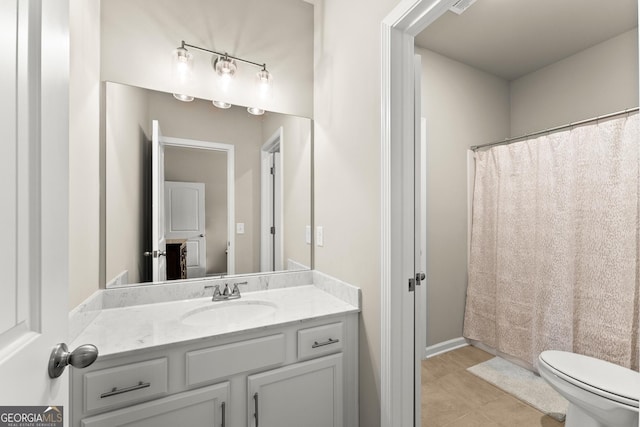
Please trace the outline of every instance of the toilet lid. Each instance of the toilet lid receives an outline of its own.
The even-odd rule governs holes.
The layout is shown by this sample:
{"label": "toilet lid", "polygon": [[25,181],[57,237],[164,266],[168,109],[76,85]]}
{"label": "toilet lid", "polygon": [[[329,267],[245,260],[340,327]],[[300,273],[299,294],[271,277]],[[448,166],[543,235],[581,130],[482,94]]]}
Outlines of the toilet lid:
{"label": "toilet lid", "polygon": [[572,382],[577,386],[595,392],[599,390],[605,393],[597,393],[618,401],[614,396],[618,396],[633,401],[637,408],[640,395],[640,373],[609,362],[583,355],[561,351],[545,351],[540,354],[540,359],[552,368],[566,376],[565,380]]}

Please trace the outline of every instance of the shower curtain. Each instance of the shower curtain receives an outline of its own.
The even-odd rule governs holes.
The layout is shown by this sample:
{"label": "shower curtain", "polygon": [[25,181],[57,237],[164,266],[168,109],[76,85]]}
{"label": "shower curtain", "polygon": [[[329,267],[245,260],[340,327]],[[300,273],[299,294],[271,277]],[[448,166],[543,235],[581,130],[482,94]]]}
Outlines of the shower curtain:
{"label": "shower curtain", "polygon": [[539,353],[549,348],[588,355],[638,370],[638,330],[640,237],[639,232],[640,146],[636,113],[477,152],[468,283],[463,335],[516,358],[535,369]]}

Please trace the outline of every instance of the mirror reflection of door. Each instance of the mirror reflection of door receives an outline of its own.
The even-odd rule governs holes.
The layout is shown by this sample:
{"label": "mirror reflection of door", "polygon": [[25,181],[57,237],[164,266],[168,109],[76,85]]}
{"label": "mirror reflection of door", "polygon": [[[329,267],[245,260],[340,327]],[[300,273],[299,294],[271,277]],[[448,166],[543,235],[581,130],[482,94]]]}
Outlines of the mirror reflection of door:
{"label": "mirror reflection of door", "polygon": [[282,128],[279,128],[263,145],[261,149],[261,248],[260,256],[261,271],[276,271],[284,269],[283,260],[283,242],[282,187],[282,171],[281,152]]}
{"label": "mirror reflection of door", "polygon": [[[166,222],[165,231],[168,244],[170,240],[183,241],[186,245],[186,278],[204,277],[206,273],[206,247],[205,210],[205,183],[197,182],[187,182],[165,181],[165,218]],[[226,207],[226,200],[222,201]]]}
{"label": "mirror reflection of door", "polygon": [[165,145],[165,183],[167,198],[170,190],[173,194],[171,200],[167,199],[165,204],[167,229],[166,233],[167,239],[186,239],[187,278],[222,275],[228,273],[233,266],[229,267],[229,237],[232,231],[229,227],[230,206],[228,202],[228,195],[233,193],[229,188],[227,151],[174,145]]}
{"label": "mirror reflection of door", "polygon": [[155,120],[152,123],[152,214],[152,234],[151,251],[145,252],[145,256],[152,256],[152,281],[157,282],[166,280],[166,245],[164,211],[164,193],[165,171],[164,163],[165,153],[165,148],[162,142],[163,137],[160,128],[159,122]]}

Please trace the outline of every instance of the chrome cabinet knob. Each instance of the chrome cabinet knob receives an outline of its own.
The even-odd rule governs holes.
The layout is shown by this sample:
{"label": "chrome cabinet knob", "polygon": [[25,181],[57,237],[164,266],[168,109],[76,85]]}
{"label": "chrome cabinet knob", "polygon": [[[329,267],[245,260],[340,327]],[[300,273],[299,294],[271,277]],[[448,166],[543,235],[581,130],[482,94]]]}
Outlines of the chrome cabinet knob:
{"label": "chrome cabinet knob", "polygon": [[53,349],[50,356],[48,367],[48,371],[50,378],[57,378],[63,373],[66,366],[70,365],[76,368],[83,368],[92,364],[98,358],[98,351],[97,347],[91,344],[85,344],[80,346],[70,353],[66,344],[64,343],[58,343]]}

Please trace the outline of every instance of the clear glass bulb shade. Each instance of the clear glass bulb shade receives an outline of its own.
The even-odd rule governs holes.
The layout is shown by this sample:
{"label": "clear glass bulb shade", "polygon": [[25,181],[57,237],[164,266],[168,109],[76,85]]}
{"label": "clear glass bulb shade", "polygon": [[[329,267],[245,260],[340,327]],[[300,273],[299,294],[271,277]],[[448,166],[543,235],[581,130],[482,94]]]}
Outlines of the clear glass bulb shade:
{"label": "clear glass bulb shade", "polygon": [[213,59],[213,66],[217,74],[221,76],[233,76],[237,69],[236,61],[225,56],[221,57],[223,56]]}
{"label": "clear glass bulb shade", "polygon": [[182,82],[186,81],[190,76],[192,70],[193,64],[193,56],[183,47],[178,47],[174,52],[173,60],[173,64],[174,72],[177,78]]}
{"label": "clear glass bulb shade", "polygon": [[256,84],[258,95],[263,98],[267,97],[270,94],[272,85],[272,75],[264,68],[256,74]]}
{"label": "clear glass bulb shade", "polygon": [[189,95],[181,94],[174,93],[173,95],[175,99],[179,100],[183,102],[192,102],[194,99],[194,97]]}
{"label": "clear glass bulb shade", "polygon": [[255,115],[263,115],[265,112],[265,110],[255,107],[248,107],[247,110],[250,114]]}
{"label": "clear glass bulb shade", "polygon": [[232,104],[222,101],[213,100],[212,102],[214,106],[218,107],[216,108],[226,109],[230,108],[232,105]]}

